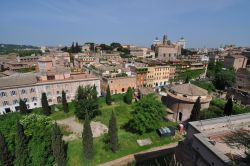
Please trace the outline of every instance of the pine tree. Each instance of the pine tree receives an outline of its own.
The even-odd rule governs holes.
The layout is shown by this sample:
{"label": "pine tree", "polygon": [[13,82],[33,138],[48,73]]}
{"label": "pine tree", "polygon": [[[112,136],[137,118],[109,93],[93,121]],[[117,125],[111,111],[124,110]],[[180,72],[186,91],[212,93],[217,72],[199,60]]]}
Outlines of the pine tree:
{"label": "pine tree", "polygon": [[30,165],[30,162],[28,150],[28,143],[29,141],[27,136],[25,135],[23,126],[19,123],[21,122],[17,122],[17,131],[15,139],[15,162],[14,160],[15,165],[22,166],[26,166]]}
{"label": "pine tree", "polygon": [[9,166],[13,165],[12,162],[12,158],[10,152],[8,150],[7,144],[3,135],[0,132],[0,165],[7,166]]}
{"label": "pine tree", "polygon": [[29,112],[28,108],[27,107],[26,102],[24,100],[20,99],[19,102],[20,110],[21,114],[28,114]]}
{"label": "pine tree", "polygon": [[131,104],[133,99],[133,91],[131,87],[130,86],[127,90],[126,95],[125,93],[124,99],[127,104]]}
{"label": "pine tree", "polygon": [[74,41],[71,46],[70,51],[71,53],[75,53],[75,48]]}
{"label": "pine tree", "polygon": [[84,127],[82,136],[83,140],[84,158],[85,157],[87,159],[92,159],[93,157],[93,136],[92,134],[89,118],[87,113],[86,116],[84,123]]}
{"label": "pine tree", "polygon": [[109,121],[109,132],[108,130],[109,140],[110,146],[112,151],[115,152],[118,150],[118,132],[116,118],[114,112],[112,111],[111,117]]}
{"label": "pine tree", "polygon": [[193,108],[191,112],[190,119],[190,121],[196,121],[200,119],[200,111],[201,107],[200,98],[199,96],[194,104]]}
{"label": "pine tree", "polygon": [[58,125],[55,123],[53,127],[52,134],[52,146],[53,154],[55,158],[55,160],[58,166],[66,166],[67,162],[67,157],[65,147],[64,141],[62,139],[62,134]]}
{"label": "pine tree", "polygon": [[109,84],[106,91],[106,104],[111,105],[112,104],[112,100],[110,90]]}
{"label": "pine tree", "polygon": [[189,83],[190,79],[188,75],[187,75],[184,83]]}
{"label": "pine tree", "polygon": [[68,103],[67,104],[66,94],[63,89],[62,94],[62,103],[64,112],[67,113],[69,112]]}
{"label": "pine tree", "polygon": [[93,87],[87,86],[85,87],[79,86],[77,90],[76,96],[75,99],[75,104],[76,110],[75,108],[75,113],[77,117],[78,118],[84,120],[86,116],[87,113],[90,119],[94,118],[98,113],[99,115],[99,105],[97,99],[97,92],[95,88]]}
{"label": "pine tree", "polygon": [[48,103],[46,93],[42,93],[42,96],[41,101],[42,105],[43,113],[48,116],[51,114],[51,109]]}
{"label": "pine tree", "polygon": [[232,98],[230,97],[225,105],[224,110],[224,115],[228,116],[232,115],[233,107],[233,105]]}

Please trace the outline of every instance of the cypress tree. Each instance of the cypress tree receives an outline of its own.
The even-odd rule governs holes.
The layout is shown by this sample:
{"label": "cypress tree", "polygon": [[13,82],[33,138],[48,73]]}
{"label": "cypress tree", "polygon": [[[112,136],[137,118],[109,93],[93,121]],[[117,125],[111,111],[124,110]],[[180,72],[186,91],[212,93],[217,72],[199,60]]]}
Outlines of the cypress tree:
{"label": "cypress tree", "polygon": [[188,75],[187,75],[184,83],[189,83],[190,80]]}
{"label": "cypress tree", "polygon": [[133,99],[133,91],[131,87],[130,86],[127,90],[126,95],[125,93],[124,99],[127,104],[131,104]]}
{"label": "cypress tree", "polygon": [[67,113],[69,112],[68,103],[67,104],[66,94],[64,90],[62,92],[62,103],[64,112]]}
{"label": "cypress tree", "polygon": [[10,152],[8,150],[7,144],[3,135],[0,132],[0,165],[7,166],[9,166],[13,165],[12,162],[12,158]]}
{"label": "cypress tree", "polygon": [[23,126],[19,123],[21,122],[17,122],[16,128],[17,126],[17,131],[15,139],[15,162],[14,160],[15,165],[21,166],[25,166],[30,165],[29,155],[28,148],[28,143],[29,141],[27,136],[25,135]]}
{"label": "cypress tree", "polygon": [[42,93],[42,96],[41,101],[42,105],[43,113],[48,116],[49,115],[51,114],[51,109],[48,103],[46,93]]}
{"label": "cypress tree", "polygon": [[71,53],[75,53],[75,47],[74,42],[73,42],[70,49]]}
{"label": "cypress tree", "polygon": [[200,119],[200,111],[201,107],[200,98],[199,96],[194,104],[190,117],[190,121],[196,121]]}
{"label": "cypress tree", "polygon": [[52,130],[52,146],[53,154],[55,158],[55,162],[56,162],[58,166],[66,166],[67,162],[67,157],[65,147],[64,141],[62,139],[62,134],[58,125],[55,123]]}
{"label": "cypress tree", "polygon": [[107,105],[111,105],[112,101],[110,90],[109,85],[108,86],[106,90],[106,103]]}
{"label": "cypress tree", "polygon": [[224,115],[228,116],[232,115],[233,107],[233,105],[232,98],[230,97],[225,105],[224,110]]}
{"label": "cypress tree", "polygon": [[93,136],[92,134],[89,118],[87,113],[85,119],[84,123],[84,127],[82,136],[83,140],[84,158],[85,157],[87,159],[92,159],[93,157]]}
{"label": "cypress tree", "polygon": [[29,112],[28,108],[27,107],[26,102],[24,100],[20,99],[19,102],[20,110],[21,114],[28,114]]}
{"label": "cypress tree", "polygon": [[110,146],[112,151],[115,152],[118,150],[118,132],[116,118],[113,111],[112,112],[111,117],[109,121],[109,132],[108,130],[109,140]]}

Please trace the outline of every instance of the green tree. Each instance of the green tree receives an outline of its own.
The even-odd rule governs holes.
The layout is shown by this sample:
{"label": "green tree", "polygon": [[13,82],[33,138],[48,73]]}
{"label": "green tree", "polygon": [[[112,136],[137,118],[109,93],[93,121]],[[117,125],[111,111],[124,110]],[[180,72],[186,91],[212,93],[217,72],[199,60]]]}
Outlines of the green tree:
{"label": "green tree", "polygon": [[112,103],[112,99],[110,91],[110,89],[109,84],[106,90],[106,96],[105,100],[106,98],[106,103],[107,105],[111,105]]}
{"label": "green tree", "polygon": [[187,75],[184,83],[189,83],[190,79],[188,75]]}
{"label": "green tree", "polygon": [[112,111],[111,117],[109,121],[109,128],[108,133],[110,146],[112,151],[115,152],[118,150],[118,145],[119,147],[118,140],[118,132],[116,118],[114,112]]}
{"label": "green tree", "polygon": [[42,93],[42,97],[41,100],[43,113],[47,116],[49,116],[51,113],[51,109],[48,103],[48,102],[47,98],[46,93]]}
{"label": "green tree", "polygon": [[84,123],[84,127],[82,136],[83,140],[82,139],[83,143],[84,157],[87,159],[92,159],[93,157],[93,135],[91,129],[90,122],[88,116],[88,114],[86,114],[86,117]]}
{"label": "green tree", "polygon": [[124,101],[128,104],[131,104],[133,99],[133,91],[131,87],[130,86],[127,90],[127,91],[124,97]]}
{"label": "green tree", "polygon": [[17,131],[15,139],[15,162],[14,160],[15,165],[22,166],[26,166],[31,165],[30,159],[29,158],[28,143],[29,141],[27,136],[25,135],[23,126],[19,123],[21,122],[17,122],[16,128],[17,126]]}
{"label": "green tree", "polygon": [[190,119],[190,121],[195,121],[200,120],[200,113],[201,107],[200,98],[199,96],[194,104],[193,108],[191,112]]}
{"label": "green tree", "polygon": [[72,53],[73,53],[77,52],[75,50],[75,46],[73,41],[70,49],[71,54]]}
{"label": "green tree", "polygon": [[235,81],[235,75],[234,71],[228,70],[223,70],[221,71],[216,74],[213,82],[216,88],[219,89],[223,90],[224,89],[227,87],[231,87]]}
{"label": "green tree", "polygon": [[143,133],[152,131],[160,127],[160,123],[165,115],[166,113],[164,106],[162,104],[153,93],[148,95],[144,96],[140,101],[136,103],[135,108],[135,109],[132,114],[132,117],[134,117],[130,120],[128,125],[129,129],[140,134],[144,134]]}
{"label": "green tree", "polygon": [[67,162],[67,157],[65,147],[64,141],[62,139],[62,134],[58,125],[56,123],[53,125],[52,136],[52,146],[53,154],[55,158],[55,160],[58,166],[66,166]]}
{"label": "green tree", "polygon": [[1,132],[0,134],[0,165],[6,166],[10,166],[13,165],[12,162],[12,158],[10,153],[8,149],[7,142],[6,143],[5,138],[2,134]]}
{"label": "green tree", "polygon": [[75,113],[78,118],[83,120],[86,116],[87,113],[90,119],[91,119],[95,117],[99,112],[99,105],[97,99],[97,93],[96,88],[88,86],[85,87],[79,86],[77,90],[76,98],[75,102],[76,110],[75,108]]}
{"label": "green tree", "polygon": [[233,102],[231,97],[229,97],[227,103],[225,104],[224,111],[224,115],[228,116],[232,115],[233,107]]}
{"label": "green tree", "polygon": [[20,110],[21,114],[28,114],[29,112],[28,108],[27,107],[26,102],[24,100],[20,99],[19,102]]}
{"label": "green tree", "polygon": [[64,90],[62,92],[62,103],[64,112],[67,113],[69,112],[68,103],[67,104],[66,94]]}
{"label": "green tree", "polygon": [[32,165],[42,165],[46,166],[55,164],[54,163],[54,158],[53,156],[51,134],[52,129],[53,121],[50,117],[43,115],[33,114],[29,114],[29,115],[20,120],[21,124],[24,126],[26,135],[28,136],[29,140],[29,157],[32,162]]}

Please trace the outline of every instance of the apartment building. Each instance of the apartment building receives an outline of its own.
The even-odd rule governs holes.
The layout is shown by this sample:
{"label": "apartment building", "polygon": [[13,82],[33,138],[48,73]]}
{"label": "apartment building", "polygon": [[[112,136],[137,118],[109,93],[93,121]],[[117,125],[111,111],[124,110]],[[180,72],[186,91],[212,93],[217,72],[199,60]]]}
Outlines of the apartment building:
{"label": "apartment building", "polygon": [[41,107],[41,96],[44,91],[47,95],[48,101],[50,105],[61,103],[61,95],[63,89],[66,93],[67,99],[69,101],[74,100],[76,91],[79,86],[94,86],[95,84],[99,97],[101,93],[100,90],[100,79],[92,75],[87,74],[83,73],[59,74],[55,74],[53,78],[51,75],[42,76],[39,74],[32,74],[18,74],[7,77],[0,78],[0,114],[2,114],[10,112],[14,112],[19,110],[19,99],[23,99],[26,103],[28,108],[30,109],[38,107]]}
{"label": "apartment building", "polygon": [[246,68],[247,62],[247,58],[245,56],[237,54],[230,54],[227,56],[225,56],[224,61],[224,65],[226,68],[230,68],[232,67],[236,70],[238,70],[240,68]]}
{"label": "apartment building", "polygon": [[106,93],[107,86],[109,85],[111,94],[116,94],[125,93],[129,87],[134,88],[134,90],[137,86],[136,85],[136,78],[135,76],[132,76],[128,77],[116,77],[112,78],[104,77],[102,79],[101,89],[104,94]]}
{"label": "apartment building", "polygon": [[169,79],[173,78],[175,73],[175,67],[169,66],[151,66],[146,68],[149,70],[147,71],[146,82],[146,86],[149,87],[161,87],[166,85],[169,84]]}

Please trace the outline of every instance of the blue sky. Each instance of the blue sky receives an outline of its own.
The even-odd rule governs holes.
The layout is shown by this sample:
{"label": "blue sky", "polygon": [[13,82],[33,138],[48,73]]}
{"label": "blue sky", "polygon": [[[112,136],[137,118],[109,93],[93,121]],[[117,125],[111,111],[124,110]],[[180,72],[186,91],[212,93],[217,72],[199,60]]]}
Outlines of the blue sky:
{"label": "blue sky", "polygon": [[1,0],[0,7],[0,43],[30,44],[39,46],[44,45],[71,45],[72,41],[77,41],[80,43],[90,41],[98,43],[109,43],[113,41],[117,41],[123,43],[131,43],[143,46],[149,46],[157,35],[161,39],[163,34],[167,34],[172,41],[176,41],[182,36],[186,37],[188,47],[217,47],[221,44],[231,43],[243,46],[250,46],[250,0]]}

